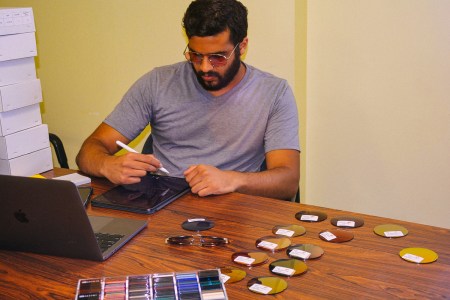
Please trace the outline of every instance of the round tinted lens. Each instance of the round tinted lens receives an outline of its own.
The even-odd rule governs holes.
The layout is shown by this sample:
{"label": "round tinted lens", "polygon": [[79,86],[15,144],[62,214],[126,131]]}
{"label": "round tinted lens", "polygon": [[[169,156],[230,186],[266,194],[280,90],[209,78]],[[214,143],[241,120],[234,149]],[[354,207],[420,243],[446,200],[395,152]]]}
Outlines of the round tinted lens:
{"label": "round tinted lens", "polygon": [[431,263],[437,260],[438,258],[438,254],[433,251],[426,248],[405,248],[399,252],[399,254],[402,258],[403,259],[410,262],[422,264]]}
{"label": "round tinted lens", "polygon": [[288,285],[286,281],[283,279],[276,277],[258,277],[250,280],[247,284],[248,289],[253,292],[260,294],[264,294],[268,295],[280,293],[286,289]]}
{"label": "round tinted lens", "polygon": [[188,60],[189,60],[193,63],[201,63],[202,59],[203,59],[203,55],[200,54],[195,52],[186,52],[186,56]]}
{"label": "round tinted lens", "polygon": [[349,228],[355,228],[363,226],[364,222],[364,220],[360,218],[349,216],[340,216],[331,219],[331,224],[338,227]]}
{"label": "round tinted lens", "polygon": [[300,236],[306,233],[306,229],[302,226],[296,225],[275,225],[277,226],[273,227],[272,232],[277,235],[281,235],[289,237],[293,237]]}
{"label": "round tinted lens", "polygon": [[193,237],[191,236],[174,236],[172,237],[168,237],[166,240],[166,244],[179,245],[189,245],[193,243]]}
{"label": "round tinted lens", "polygon": [[203,236],[199,238],[202,246],[210,247],[215,246],[223,245],[228,243],[228,240],[224,238],[209,236]]}
{"label": "round tinted lens", "polygon": [[303,262],[297,259],[282,259],[272,262],[269,266],[269,270],[273,273],[283,276],[296,276],[302,274],[306,272],[308,268],[306,264]]}
{"label": "round tinted lens", "polygon": [[210,61],[213,66],[222,66],[226,64],[227,62],[227,60],[224,56],[216,54],[212,54],[208,56],[208,57]]}
{"label": "round tinted lens", "polygon": [[258,239],[255,244],[257,248],[258,248],[271,251],[279,251],[285,249],[291,245],[291,240],[288,238],[284,236],[278,235],[274,236],[269,236],[263,237]]}
{"label": "round tinted lens", "polygon": [[321,247],[311,244],[296,244],[298,245],[293,245],[289,247],[286,251],[287,255],[290,257],[298,258],[306,260],[307,259],[313,259],[321,257],[324,253],[324,251]]}
{"label": "round tinted lens", "polygon": [[238,264],[248,266],[255,266],[263,264],[267,262],[269,258],[267,254],[262,252],[237,252],[232,254],[232,261]]}
{"label": "round tinted lens", "polygon": [[212,221],[201,218],[197,218],[199,219],[189,219],[182,223],[182,228],[186,230],[193,231],[199,231],[206,230],[210,229],[214,227],[214,222]]}
{"label": "round tinted lens", "polygon": [[408,230],[404,227],[399,225],[393,224],[382,224],[384,225],[379,225],[374,228],[374,232],[378,235],[389,238],[396,238],[405,236],[408,234]]}
{"label": "round tinted lens", "polygon": [[333,243],[338,243],[347,242],[353,239],[354,237],[353,233],[352,232],[340,229],[332,229],[324,231],[323,231],[319,233],[319,236],[322,240],[327,241]]}
{"label": "round tinted lens", "polygon": [[223,282],[228,284],[240,281],[246,277],[246,272],[240,269],[231,267],[224,267],[220,268],[220,272],[221,270],[222,278]]}
{"label": "round tinted lens", "polygon": [[296,219],[297,219],[304,222],[320,222],[326,219],[327,219],[327,214],[322,212],[316,211],[300,211],[295,215]]}

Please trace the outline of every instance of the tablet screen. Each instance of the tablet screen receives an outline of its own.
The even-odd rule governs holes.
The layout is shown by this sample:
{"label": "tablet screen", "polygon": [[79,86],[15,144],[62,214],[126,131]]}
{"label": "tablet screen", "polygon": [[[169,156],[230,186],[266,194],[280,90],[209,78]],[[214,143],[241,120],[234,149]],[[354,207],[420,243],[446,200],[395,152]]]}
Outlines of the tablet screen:
{"label": "tablet screen", "polygon": [[105,207],[142,213],[150,214],[158,210],[178,198],[182,195],[189,191],[189,186],[185,179],[181,178],[166,176],[162,176],[151,174],[149,174],[142,178],[140,183],[134,184],[117,186],[92,200],[91,205],[96,206]]}

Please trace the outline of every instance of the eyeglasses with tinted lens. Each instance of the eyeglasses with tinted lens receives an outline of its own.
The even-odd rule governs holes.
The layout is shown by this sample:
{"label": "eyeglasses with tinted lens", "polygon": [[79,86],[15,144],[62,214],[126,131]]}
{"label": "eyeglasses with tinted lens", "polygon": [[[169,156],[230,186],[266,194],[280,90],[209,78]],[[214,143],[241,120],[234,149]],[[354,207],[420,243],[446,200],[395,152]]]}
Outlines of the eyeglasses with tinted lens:
{"label": "eyeglasses with tinted lens", "polygon": [[190,63],[197,64],[197,65],[201,64],[205,56],[208,60],[213,67],[213,68],[223,66],[227,64],[229,58],[232,56],[239,44],[240,43],[236,44],[236,45],[228,56],[228,57],[222,54],[203,54],[193,51],[189,51],[188,44],[186,47],[183,53],[186,58]]}
{"label": "eyeglasses with tinted lens", "polygon": [[229,243],[229,240],[226,238],[211,236],[207,236],[197,235],[195,236],[191,235],[187,235],[185,236],[171,236],[167,238],[166,237],[165,243],[171,245],[193,245],[207,247],[221,246]]}

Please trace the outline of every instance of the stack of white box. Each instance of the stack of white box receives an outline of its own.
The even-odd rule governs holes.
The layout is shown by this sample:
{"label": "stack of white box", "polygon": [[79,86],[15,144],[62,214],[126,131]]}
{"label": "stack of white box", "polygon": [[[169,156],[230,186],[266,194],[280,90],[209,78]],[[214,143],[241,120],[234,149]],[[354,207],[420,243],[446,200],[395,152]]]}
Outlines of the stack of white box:
{"label": "stack of white box", "polygon": [[49,141],[48,126],[42,122],[39,104],[42,100],[42,94],[40,80],[36,78],[36,72],[34,58],[37,54],[34,19],[32,8],[0,8],[0,174],[28,176],[46,171],[53,168],[52,155]]}

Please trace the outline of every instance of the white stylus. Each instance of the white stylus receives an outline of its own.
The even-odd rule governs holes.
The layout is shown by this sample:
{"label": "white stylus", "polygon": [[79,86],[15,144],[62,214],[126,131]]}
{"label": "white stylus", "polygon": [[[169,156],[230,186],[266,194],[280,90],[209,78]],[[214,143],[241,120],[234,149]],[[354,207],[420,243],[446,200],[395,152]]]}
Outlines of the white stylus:
{"label": "white stylus", "polygon": [[[118,145],[122,148],[130,152],[135,153],[139,153],[136,150],[121,142],[117,140],[116,143]],[[169,173],[169,171],[162,167],[157,169],[159,170],[157,171],[160,171],[168,175]]]}

